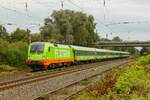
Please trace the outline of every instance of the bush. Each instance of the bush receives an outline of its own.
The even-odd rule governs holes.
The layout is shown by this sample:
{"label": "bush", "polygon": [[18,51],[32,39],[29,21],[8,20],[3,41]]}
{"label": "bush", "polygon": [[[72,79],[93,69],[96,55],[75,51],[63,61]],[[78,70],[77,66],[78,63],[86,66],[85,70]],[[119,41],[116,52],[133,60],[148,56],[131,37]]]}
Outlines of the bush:
{"label": "bush", "polygon": [[[128,66],[121,69],[113,70],[113,74],[111,77],[105,78],[98,83],[100,84],[96,84],[83,93],[77,97],[77,100],[150,100],[150,63],[150,55],[141,57],[134,62],[130,63]],[[94,92],[94,95],[92,94],[94,90],[95,91],[97,92]],[[110,76],[110,73],[107,75]],[[99,97],[96,99],[94,98]],[[105,90],[105,94],[104,92]]]}
{"label": "bush", "polygon": [[0,65],[9,65],[13,66],[18,67],[18,68],[23,66],[25,65],[25,61],[27,57],[27,50],[28,44],[23,42],[18,42],[10,43],[6,41],[5,41],[2,39],[0,39],[0,49],[1,47],[0,52]]}
{"label": "bush", "polygon": [[146,65],[150,64],[150,54],[146,56],[144,56],[142,57],[137,60],[137,64],[142,65]]}
{"label": "bush", "polygon": [[150,74],[148,69],[150,68],[149,63],[150,65],[150,55],[146,56],[144,56],[139,58],[136,62],[129,64],[128,67],[126,67],[120,70],[118,70],[119,75],[116,78],[116,82],[114,86],[108,95],[103,95],[103,97],[116,98],[119,100],[148,100],[148,97],[150,100],[150,95],[149,97],[150,91]]}
{"label": "bush", "polygon": [[114,87],[113,92],[115,96],[116,94],[119,99],[126,99],[124,98],[128,99],[132,97],[133,95],[134,97],[134,93],[138,94],[142,96],[145,96],[143,95],[147,94],[148,90],[150,86],[150,85],[147,84],[150,83],[150,77],[149,73],[145,73],[144,68],[141,66],[131,66],[129,67],[121,74],[120,75],[117,79],[117,81]]}
{"label": "bush", "polygon": [[103,100],[99,98],[101,98],[98,93],[97,91],[93,91],[89,94],[88,92],[81,93],[76,100]]}

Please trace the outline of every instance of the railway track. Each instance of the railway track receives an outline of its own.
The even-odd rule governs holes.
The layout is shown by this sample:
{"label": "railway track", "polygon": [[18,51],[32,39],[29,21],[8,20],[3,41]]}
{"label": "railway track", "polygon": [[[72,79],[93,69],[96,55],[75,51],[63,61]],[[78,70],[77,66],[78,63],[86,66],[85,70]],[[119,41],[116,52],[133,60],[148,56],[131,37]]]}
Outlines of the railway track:
{"label": "railway track", "polygon": [[[10,88],[14,87],[18,85],[18,86],[21,85],[36,81],[40,81],[48,78],[56,77],[62,75],[71,73],[79,71],[86,70],[86,69],[96,67],[94,66],[91,67],[92,64],[85,64],[83,65],[77,65],[80,67],[74,66],[72,68],[68,68],[70,67],[64,69],[61,71],[48,72],[44,73],[43,71],[43,74],[37,75],[30,77],[28,77],[16,80],[9,81],[1,83],[0,84],[0,91]],[[110,61],[105,61],[98,65],[101,65],[113,62],[117,62],[119,60],[114,60]],[[89,65],[91,66],[86,66]],[[87,67],[84,67],[85,66]]]}
{"label": "railway track", "polygon": [[[19,98],[18,96],[15,100],[20,100],[35,99],[35,97],[40,96],[42,96],[44,93],[53,92],[60,89],[61,88],[65,87],[75,83],[84,79],[87,77],[91,77],[93,75],[87,74],[88,75],[83,77],[83,72],[87,73],[89,69],[89,73],[92,73],[92,71],[96,71],[97,66],[85,66],[87,67],[83,67],[76,69],[71,69],[65,70],[61,72],[51,73],[46,73],[39,75],[27,78],[25,78],[18,80],[11,81],[3,83],[0,83],[0,99],[10,100],[10,98],[14,98],[18,91]],[[121,62],[119,65],[117,62],[123,61],[123,60],[110,61],[110,62],[104,65],[103,66],[101,70],[105,70],[101,72],[101,73],[107,70],[105,67],[106,65],[112,66],[110,63],[114,64],[113,66],[119,66],[123,64],[128,62],[129,60],[125,59],[124,58],[124,62]],[[31,88],[33,89],[35,88],[40,92],[36,94],[37,93],[31,95],[28,93],[27,94],[29,95],[22,94],[20,93],[26,93],[28,91],[29,93],[29,90],[27,90]],[[43,90],[43,94],[38,87],[41,87],[41,90],[42,90],[42,87],[41,82],[46,88],[48,84],[49,82],[49,90]],[[81,73],[81,79],[76,77],[78,79],[70,79],[70,81],[69,82],[69,77],[71,78],[75,77],[72,75],[78,76],[76,75],[80,75]],[[62,87],[60,86],[54,86],[58,83],[55,83],[56,82],[54,81],[59,82],[59,81],[65,84],[62,84]],[[16,92],[16,93],[8,95],[13,91]],[[26,98],[19,96],[30,96]],[[47,82],[47,85],[46,84],[45,86],[46,82]],[[30,91],[31,92],[35,90]],[[68,76],[68,81],[67,79]],[[27,88],[22,88],[25,87]],[[45,82],[45,84],[43,83]]]}
{"label": "railway track", "polygon": [[[71,84],[68,86],[59,90],[53,92],[47,95],[49,95],[49,100],[73,100],[74,97],[78,94],[86,89],[90,86],[92,85],[101,78],[102,75],[109,72],[114,68],[120,67],[119,68],[124,66],[127,65],[128,61],[123,63],[122,63],[112,68],[108,69],[107,69],[103,72],[97,75],[90,77],[87,79],[86,80],[86,81],[90,81],[88,80],[92,81],[88,84],[80,86],[82,85],[79,83],[85,80],[81,80],[80,82],[79,82]],[[69,91],[68,93],[71,91],[75,92],[73,93],[63,95],[65,94],[61,91],[65,91],[63,89],[67,90],[64,92]],[[78,88],[79,86],[79,89],[75,89],[71,87],[77,87]],[[41,98],[36,98],[38,99],[34,99],[37,100],[41,100]],[[74,89],[76,91],[73,91]],[[72,88],[73,90],[71,90]]]}
{"label": "railway track", "polygon": [[[75,100],[76,96],[80,93],[87,89],[91,86],[95,84],[95,83],[101,79],[101,77],[103,74],[111,72],[113,68],[110,69],[105,71],[98,75],[95,75],[98,77],[95,78],[94,76],[89,78],[89,79],[86,80],[92,80],[92,82],[90,82],[90,83],[86,85],[82,88],[67,96],[61,99],[62,100]],[[115,66],[117,67],[121,67],[127,65],[127,63],[125,63],[120,66]],[[80,83],[76,83],[75,85],[79,85],[78,84],[80,85]],[[70,87],[71,87],[71,86],[70,85]]]}
{"label": "railway track", "polygon": [[[93,66],[94,65],[95,67],[95,63],[97,65],[98,64],[99,65],[103,65],[101,64],[112,62],[109,60],[107,61],[97,62],[81,65],[75,65],[67,67],[63,67],[52,69],[53,70],[44,71],[30,72],[25,74],[24,77],[20,78],[15,78],[15,80],[14,77],[8,78],[10,79],[8,80],[3,81],[1,78],[0,82],[0,86],[8,84],[17,82],[26,80],[35,78],[47,75],[53,74],[64,71],[71,70],[79,68],[86,66]],[[13,78],[12,80],[11,78],[12,78]]]}

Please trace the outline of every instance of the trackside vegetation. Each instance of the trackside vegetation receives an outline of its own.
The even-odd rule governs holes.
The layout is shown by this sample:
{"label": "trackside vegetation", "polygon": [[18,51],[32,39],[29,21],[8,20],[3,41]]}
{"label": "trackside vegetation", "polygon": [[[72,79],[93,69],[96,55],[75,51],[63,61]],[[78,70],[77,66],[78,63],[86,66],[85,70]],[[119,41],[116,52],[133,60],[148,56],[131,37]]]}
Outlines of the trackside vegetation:
{"label": "trackside vegetation", "polygon": [[95,26],[96,24],[94,21],[94,17],[91,15],[83,14],[85,13],[69,10],[60,10],[58,11],[54,11],[51,16],[51,18],[49,18],[49,17],[44,20],[44,25],[40,27],[39,33],[35,33],[33,34],[28,28],[27,30],[18,28],[14,31],[12,32],[8,32],[6,28],[4,26],[0,25],[0,66],[2,66],[2,69],[0,69],[1,73],[4,65],[5,66],[6,65],[11,67],[12,66],[16,68],[17,69],[21,69],[26,67],[26,64],[28,45],[29,47],[30,42],[45,41],[53,43],[69,44],[73,44],[87,46],[87,45],[98,41],[99,40],[99,36],[97,34],[95,30]]}
{"label": "trackside vegetation", "polygon": [[[123,41],[118,37],[116,37],[112,40],[102,39],[98,36],[101,34],[96,32],[96,24],[93,16],[81,12],[69,10],[56,10],[58,11],[54,11],[50,16],[52,17],[45,18],[43,27],[42,25],[39,33],[35,33],[33,34],[28,28],[27,30],[18,28],[12,32],[8,32],[6,28],[4,26],[0,25],[0,66],[2,66],[6,65],[11,67],[12,66],[16,68],[17,69],[22,69],[26,68],[25,64],[27,57],[27,52],[30,42],[47,41],[47,42],[64,44],[71,45],[85,46],[86,47],[90,46],[95,43],[97,43],[101,41]],[[103,49],[108,49],[122,51],[126,51],[131,53],[132,54],[139,52],[134,48],[117,48],[111,47],[113,48],[105,48]],[[143,54],[145,50],[144,48],[143,52]],[[1,69],[0,69],[1,72],[3,70]]]}
{"label": "trackside vegetation", "polygon": [[76,100],[149,100],[150,98],[150,55],[149,55],[138,58],[136,61],[135,61],[129,64],[127,65],[129,66],[119,69],[115,69],[110,73],[106,74],[101,80],[95,83],[95,85],[89,87],[89,88],[78,95]]}
{"label": "trackside vegetation", "polygon": [[0,65],[0,76],[3,76],[17,71],[18,70],[14,67],[7,65]]}
{"label": "trackside vegetation", "polygon": [[11,43],[8,41],[4,39],[0,38],[0,76],[6,75],[12,72],[16,72],[15,71],[24,69],[26,65],[25,66],[25,61],[27,57],[27,47],[28,47],[27,43],[21,41],[15,42],[11,42]]}
{"label": "trackside vegetation", "polygon": [[9,42],[2,39],[0,39],[0,65],[7,65],[19,67],[23,65],[25,65],[25,61],[27,57],[27,50],[28,46],[27,43],[19,41],[20,42],[15,42],[9,43]]}

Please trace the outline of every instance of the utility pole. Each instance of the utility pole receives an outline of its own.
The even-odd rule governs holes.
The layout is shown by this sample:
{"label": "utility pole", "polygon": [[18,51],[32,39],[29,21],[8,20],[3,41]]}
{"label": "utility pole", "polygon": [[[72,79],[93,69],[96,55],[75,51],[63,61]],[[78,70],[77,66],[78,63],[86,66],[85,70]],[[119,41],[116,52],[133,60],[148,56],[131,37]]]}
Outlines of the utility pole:
{"label": "utility pole", "polygon": [[106,1],[104,0],[103,2],[104,8],[106,5]]}
{"label": "utility pole", "polygon": [[31,37],[30,31],[27,27],[27,30],[26,30],[29,35],[28,39],[29,37],[29,44],[32,42]]}
{"label": "utility pole", "polygon": [[26,1],[25,6],[27,12],[28,10],[28,5]]}
{"label": "utility pole", "polygon": [[106,34],[106,39],[108,39],[108,34]]}
{"label": "utility pole", "polygon": [[64,3],[65,2],[61,1],[61,9],[65,8],[64,7]]}
{"label": "utility pole", "polygon": [[[104,12],[105,10],[106,4],[106,0],[103,0]],[[105,12],[104,13],[104,22],[106,18]]]}

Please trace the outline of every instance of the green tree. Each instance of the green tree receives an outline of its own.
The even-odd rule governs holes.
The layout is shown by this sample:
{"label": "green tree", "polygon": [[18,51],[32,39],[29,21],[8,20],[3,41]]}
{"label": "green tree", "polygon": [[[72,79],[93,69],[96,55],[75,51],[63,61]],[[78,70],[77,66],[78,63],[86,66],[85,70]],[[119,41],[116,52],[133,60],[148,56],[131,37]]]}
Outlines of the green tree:
{"label": "green tree", "polygon": [[111,40],[117,42],[122,42],[123,40],[118,36],[115,37]]}
{"label": "green tree", "polygon": [[41,34],[39,33],[35,33],[37,34],[31,34],[31,41],[34,42],[41,41]]}
{"label": "green tree", "polygon": [[141,55],[148,54],[150,51],[148,48],[144,47],[143,47],[140,52]]}
{"label": "green tree", "polygon": [[1,25],[0,26],[0,38],[6,39],[7,37],[8,39],[8,34],[6,28]]}
{"label": "green tree", "polygon": [[29,39],[30,35],[30,30],[26,30],[18,28],[13,32],[11,34],[11,40],[14,42],[21,41],[25,42],[29,42],[30,37]]}
{"label": "green tree", "polygon": [[72,44],[88,46],[90,44],[91,44],[99,39],[99,38],[96,32],[95,33],[95,29],[96,23],[95,25],[93,16],[89,15],[87,15],[81,12],[77,12],[70,10],[61,10],[57,11],[54,11],[51,16],[51,17],[45,19],[45,22],[43,27],[41,27],[41,34],[43,38],[43,40],[62,43],[68,44]]}
{"label": "green tree", "polygon": [[5,40],[0,38],[0,49],[1,47],[0,52],[0,66],[2,63],[2,65],[4,64],[13,66],[20,67],[25,66],[25,61],[27,58],[27,52],[28,44],[26,43],[21,41],[17,42],[9,43],[9,42]]}
{"label": "green tree", "polygon": [[[122,42],[123,40],[118,36],[117,36],[113,38],[112,41],[113,42]],[[120,47],[113,47],[113,50],[126,51],[127,48],[123,47],[124,48]]]}

